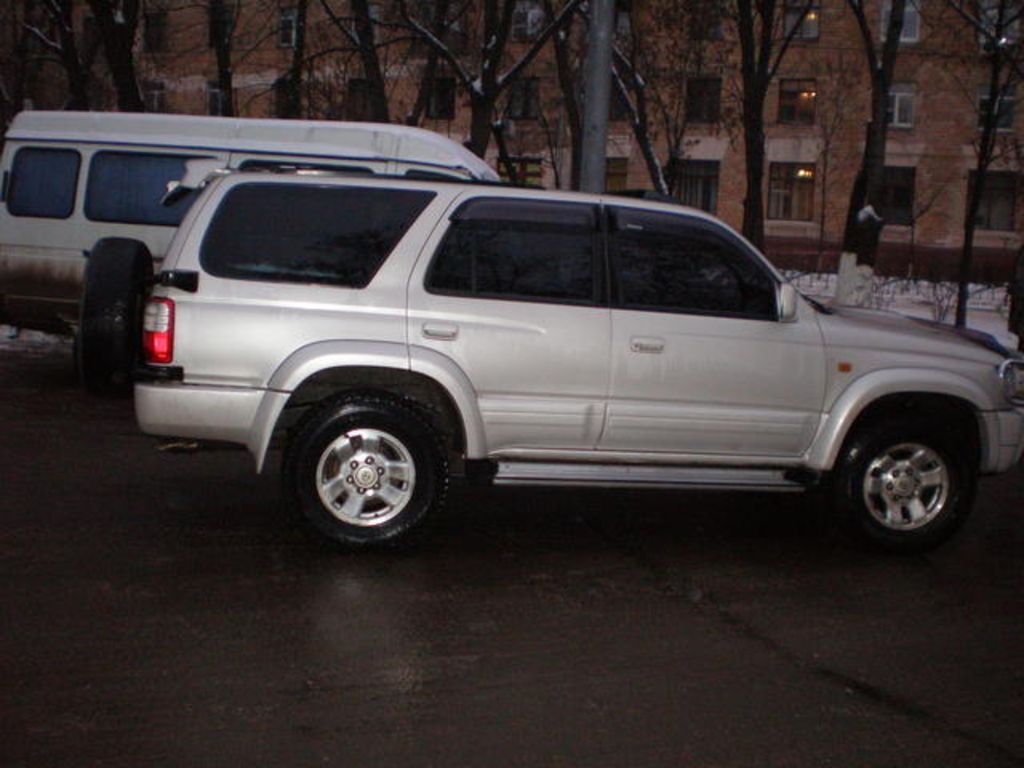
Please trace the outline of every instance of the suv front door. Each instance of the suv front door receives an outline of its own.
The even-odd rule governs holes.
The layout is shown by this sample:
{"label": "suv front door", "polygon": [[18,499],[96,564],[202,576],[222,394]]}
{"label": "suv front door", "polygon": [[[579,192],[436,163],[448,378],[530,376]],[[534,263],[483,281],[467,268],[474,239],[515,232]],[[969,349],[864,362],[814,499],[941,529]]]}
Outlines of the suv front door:
{"label": "suv front door", "polygon": [[609,251],[613,288],[610,401],[600,449],[719,456],[796,457],[808,446],[817,428],[824,391],[824,355],[821,335],[815,318],[803,312],[796,322],[778,322],[775,277],[738,238],[712,222],[696,217],[622,207],[609,208]]}
{"label": "suv front door", "polygon": [[610,317],[604,294],[598,207],[592,204],[485,196],[465,202],[451,216],[447,231],[434,237],[441,239],[426,268],[421,261],[410,283],[408,343],[443,354],[465,373],[475,389],[489,454],[536,450],[594,450],[602,429],[608,384]]}

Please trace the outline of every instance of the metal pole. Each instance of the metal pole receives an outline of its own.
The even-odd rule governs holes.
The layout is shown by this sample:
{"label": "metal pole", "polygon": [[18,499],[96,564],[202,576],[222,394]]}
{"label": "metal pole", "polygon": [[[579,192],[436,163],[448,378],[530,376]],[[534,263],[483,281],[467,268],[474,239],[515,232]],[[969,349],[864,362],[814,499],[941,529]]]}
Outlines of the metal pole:
{"label": "metal pole", "polygon": [[590,29],[584,75],[584,117],[580,179],[582,191],[601,193],[605,190],[607,125],[610,92],[614,17],[614,0],[588,0],[590,7]]}

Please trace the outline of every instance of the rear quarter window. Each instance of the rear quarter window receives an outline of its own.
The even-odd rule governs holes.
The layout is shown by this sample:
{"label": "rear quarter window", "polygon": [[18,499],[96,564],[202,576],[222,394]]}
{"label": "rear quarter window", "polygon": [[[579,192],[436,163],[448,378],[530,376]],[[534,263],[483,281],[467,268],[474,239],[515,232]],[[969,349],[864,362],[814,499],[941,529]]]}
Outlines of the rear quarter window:
{"label": "rear quarter window", "polygon": [[81,160],[79,153],[75,150],[40,148],[22,148],[16,153],[13,163],[7,203],[9,212],[16,216],[64,219],[70,217],[74,208],[77,183]]}
{"label": "rear quarter window", "polygon": [[181,179],[185,172],[187,161],[198,156],[156,154],[132,152],[100,151],[91,159],[85,202],[85,214],[90,220],[107,222],[167,226],[178,226],[198,192],[192,191],[169,207],[162,205],[161,200],[165,193],[168,182]]}
{"label": "rear quarter window", "polygon": [[204,237],[200,257],[202,267],[212,275],[233,279],[315,283],[354,288],[365,288],[402,237],[434,197],[432,192],[416,190],[250,183],[234,187],[225,195]]}

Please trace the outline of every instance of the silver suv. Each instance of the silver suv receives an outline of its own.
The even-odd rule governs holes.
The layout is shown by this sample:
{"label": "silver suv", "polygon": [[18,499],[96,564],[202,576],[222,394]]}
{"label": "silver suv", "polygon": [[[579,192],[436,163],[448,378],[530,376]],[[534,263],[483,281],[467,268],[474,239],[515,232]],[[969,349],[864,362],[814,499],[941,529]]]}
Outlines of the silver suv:
{"label": "silver suv", "polygon": [[[123,264],[146,259],[130,241],[108,241],[93,251],[84,315],[91,320],[103,370],[124,380],[139,342],[145,359],[134,371],[137,420],[148,434],[244,444],[260,470],[275,437],[284,447],[283,470],[290,497],[318,532],[348,545],[381,542],[403,535],[443,502],[450,474],[473,476],[498,484],[681,487],[794,491],[821,485],[862,532],[885,547],[907,551],[932,547],[954,532],[969,512],[978,474],[1005,471],[1020,461],[1024,440],[1024,365],[988,337],[965,335],[884,313],[827,309],[801,297],[745,240],[713,217],[678,206],[630,199],[455,182],[236,174],[212,180],[181,225],[142,309],[123,299],[124,286],[148,282]],[[142,311],[140,340],[132,331]]]}

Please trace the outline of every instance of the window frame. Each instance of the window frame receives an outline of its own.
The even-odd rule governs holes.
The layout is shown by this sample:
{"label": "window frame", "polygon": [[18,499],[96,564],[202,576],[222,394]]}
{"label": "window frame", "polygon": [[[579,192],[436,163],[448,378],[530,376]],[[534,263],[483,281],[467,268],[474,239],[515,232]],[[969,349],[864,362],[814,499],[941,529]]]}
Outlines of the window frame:
{"label": "window frame", "polygon": [[[921,13],[918,0],[906,0],[904,15],[904,21],[899,40],[900,45],[918,43],[921,39]],[[891,12],[891,0],[883,0],[881,5],[879,41],[883,43],[886,39],[889,19]],[[908,18],[914,18],[912,37],[908,32]]]}
{"label": "window frame", "polygon": [[[423,277],[423,288],[428,294],[473,300],[500,301],[580,307],[607,306],[604,248],[600,206],[592,203],[501,197],[476,197],[462,203],[448,218],[447,228],[431,256]],[[451,239],[466,230],[482,229],[488,224],[504,222],[517,231],[548,231],[557,224],[558,215],[553,216],[553,221],[542,221],[542,210],[553,212],[556,208],[571,209],[580,214],[589,211],[592,227],[571,224],[560,226],[561,231],[572,229],[581,233],[589,232],[592,286],[590,298],[575,299],[480,291],[472,284],[468,290],[438,288],[432,284],[440,258]],[[474,208],[487,210],[488,205],[497,209],[496,214],[478,216]],[[533,207],[533,216],[526,216],[523,212]],[[475,265],[471,265],[471,273],[475,273]],[[476,255],[471,256],[475,263]]]}
{"label": "window frame", "polygon": [[[1020,185],[1016,173],[1012,171],[995,171],[989,170],[986,175],[986,185],[981,198],[975,222],[975,229],[992,232],[1015,232],[1017,226]],[[1010,204],[1008,208],[1010,219],[1007,227],[993,227],[991,214],[993,189],[992,185],[993,177],[997,177],[1000,181],[1008,180],[1009,184],[1003,185],[1002,189],[1008,189],[1010,194]],[[976,170],[971,170],[968,177],[968,197],[966,201],[969,205],[969,197],[976,182]],[[978,220],[984,215],[984,222]]]}
{"label": "window frame", "polygon": [[524,121],[538,120],[541,114],[540,83],[540,77],[529,75],[520,75],[511,82],[505,108],[505,115],[509,120]]}
{"label": "window frame", "polygon": [[[995,128],[998,133],[1013,132],[1016,116],[1016,106],[1017,100],[1015,83],[1010,85],[1004,96],[999,98],[996,113]],[[977,129],[982,131],[985,111],[989,95],[989,87],[980,84],[977,89]]]}
{"label": "window frame", "polygon": [[[614,310],[637,312],[647,312],[685,316],[711,317],[776,323],[779,319],[778,278],[759,256],[746,245],[742,240],[720,225],[694,216],[620,206],[605,207],[607,239],[606,247],[609,279],[610,307]],[[698,237],[746,262],[766,280],[771,296],[772,310],[766,314],[749,311],[726,311],[698,308],[669,307],[653,305],[632,305],[625,302],[622,295],[621,267],[615,241],[616,232],[629,231],[626,227],[620,226],[619,219],[624,213],[672,221],[672,226],[683,230],[683,235],[673,229],[671,237]],[[725,267],[739,279],[740,275],[726,262]]]}
{"label": "window frame", "polygon": [[[821,6],[820,0],[815,0],[809,3],[804,0],[786,0],[784,8],[784,33],[788,35],[796,25],[796,20],[808,4],[807,13],[800,19],[799,26],[791,39],[796,41],[811,42],[820,40]],[[808,30],[809,21],[812,26],[813,32]]]}
{"label": "window frame", "polygon": [[279,8],[277,31],[277,47],[283,49],[293,49],[297,46],[298,22],[298,10],[295,6]]}

